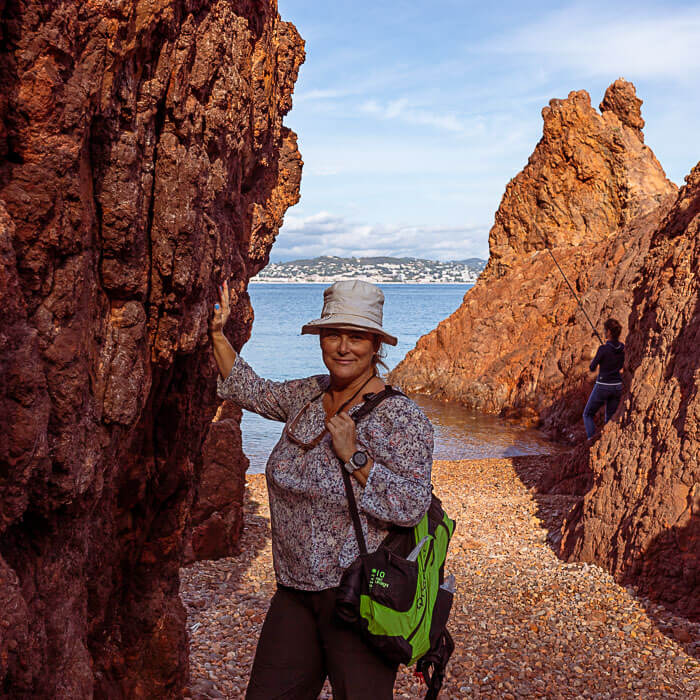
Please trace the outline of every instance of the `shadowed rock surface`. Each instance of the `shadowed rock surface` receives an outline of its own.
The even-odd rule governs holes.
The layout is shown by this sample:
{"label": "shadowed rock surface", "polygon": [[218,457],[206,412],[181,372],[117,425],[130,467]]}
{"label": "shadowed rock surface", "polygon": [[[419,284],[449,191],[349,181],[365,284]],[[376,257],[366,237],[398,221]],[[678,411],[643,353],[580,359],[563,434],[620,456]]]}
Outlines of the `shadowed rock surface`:
{"label": "shadowed rock surface", "polygon": [[391,380],[408,390],[462,403],[480,410],[534,419],[555,436],[573,441],[582,435],[581,414],[591,383],[588,364],[598,342],[545,247],[551,248],[597,329],[610,314],[619,318],[626,333],[633,292],[653,232],[673,202],[677,188],[666,177],[659,163],[640,137],[641,105],[632,85],[620,79],[608,88],[600,113],[593,109],[586,91],[571,92],[566,100],[553,99],[543,111],[543,135],[524,169],[508,184],[489,235],[490,257],[488,265],[457,311],[421,340],[391,374]]}
{"label": "shadowed rock surface", "polygon": [[191,528],[185,550],[186,563],[202,559],[216,559],[238,553],[238,543],[242,526],[242,510],[245,485],[245,475],[249,462],[243,452],[240,425],[242,410],[229,402],[223,402],[210,428],[202,449],[202,472],[197,488],[197,496],[191,515]]}
{"label": "shadowed rock surface", "polygon": [[[248,336],[252,315],[246,292],[247,280],[265,265],[286,208],[297,201],[302,166],[295,135],[282,125],[303,55],[303,43],[293,26],[280,20],[274,0],[43,3],[0,0],[2,41],[0,51],[0,420],[0,697],[111,698],[178,697],[188,677],[185,614],[178,595],[178,574],[208,425],[218,405],[207,323],[220,281],[230,279],[233,313],[227,332],[238,348]],[[228,416],[228,434],[237,436],[236,416]],[[235,488],[231,520],[224,522],[235,533]]]}
{"label": "shadowed rock surface", "polygon": [[621,417],[608,425],[590,452],[581,450],[574,461],[591,474],[592,486],[568,517],[563,529],[561,552],[570,558],[601,563],[623,580],[633,580],[649,596],[662,601],[693,619],[700,620],[700,279],[700,163],[689,175],[671,212],[653,237],[632,310],[628,348],[629,365],[634,374]]}

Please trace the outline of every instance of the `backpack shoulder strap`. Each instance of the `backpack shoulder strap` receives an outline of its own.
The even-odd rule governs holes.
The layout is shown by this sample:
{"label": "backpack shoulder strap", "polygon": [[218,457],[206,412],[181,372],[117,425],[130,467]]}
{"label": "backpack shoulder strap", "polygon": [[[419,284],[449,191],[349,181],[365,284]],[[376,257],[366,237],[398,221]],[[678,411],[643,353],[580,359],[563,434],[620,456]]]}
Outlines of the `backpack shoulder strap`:
{"label": "backpack shoulder strap", "polygon": [[367,547],[360,521],[359,512],[353,490],[350,476],[339,457],[340,467],[342,474],[352,522],[354,528],[359,550],[361,554],[367,554]]}
{"label": "backpack shoulder strap", "polygon": [[[366,544],[360,521],[359,512],[353,490],[350,475],[346,470],[342,461],[338,457],[342,474],[351,517],[353,524],[359,549],[362,554],[367,554],[367,549]],[[371,395],[352,417],[355,422],[367,415],[383,401],[387,398],[394,395],[399,395],[404,396],[404,394],[388,384],[382,391]]]}
{"label": "backpack shoulder strap", "polygon": [[367,415],[386,399],[392,396],[405,396],[404,393],[390,385],[386,385],[384,389],[381,391],[371,395],[361,406],[352,417],[356,422]]}

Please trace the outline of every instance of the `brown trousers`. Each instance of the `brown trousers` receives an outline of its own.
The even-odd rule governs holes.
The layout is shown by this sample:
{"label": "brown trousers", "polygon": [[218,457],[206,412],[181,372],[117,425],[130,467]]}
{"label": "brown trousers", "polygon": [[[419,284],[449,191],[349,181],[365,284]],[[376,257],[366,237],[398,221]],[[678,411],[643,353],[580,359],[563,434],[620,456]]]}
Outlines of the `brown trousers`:
{"label": "brown trousers", "polygon": [[397,667],[386,662],[367,646],[359,635],[334,617],[336,588],[315,592],[306,592],[280,586],[274,595],[261,632],[246,696],[246,700],[316,700],[327,676],[330,680],[335,700],[392,700]]}

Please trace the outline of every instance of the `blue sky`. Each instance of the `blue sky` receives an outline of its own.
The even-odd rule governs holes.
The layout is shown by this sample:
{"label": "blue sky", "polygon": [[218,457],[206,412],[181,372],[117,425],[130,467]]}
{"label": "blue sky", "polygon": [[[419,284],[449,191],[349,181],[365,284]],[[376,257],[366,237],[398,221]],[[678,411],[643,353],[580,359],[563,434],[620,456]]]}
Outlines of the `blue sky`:
{"label": "blue sky", "polygon": [[645,142],[653,149],[671,179],[679,184],[700,158],[700,2],[478,2],[451,0],[413,1],[278,0],[281,17],[295,24],[306,41],[307,58],[295,88],[294,106],[285,123],[297,132],[304,164],[300,204],[289,210],[271,256],[274,261],[321,255],[407,255],[445,260],[488,255],[488,232],[507,182],[522,169],[541,135],[541,110],[552,97],[563,98],[572,90],[586,89],[597,108],[607,86],[620,76],[635,83],[639,97],[644,100]]}

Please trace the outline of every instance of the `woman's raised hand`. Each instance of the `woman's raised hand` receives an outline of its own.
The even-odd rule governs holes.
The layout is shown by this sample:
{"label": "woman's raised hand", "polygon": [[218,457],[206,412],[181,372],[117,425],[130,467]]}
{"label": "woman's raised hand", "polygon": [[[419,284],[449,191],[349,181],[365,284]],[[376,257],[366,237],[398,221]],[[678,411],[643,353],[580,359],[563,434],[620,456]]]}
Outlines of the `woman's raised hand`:
{"label": "woman's raised hand", "polygon": [[213,316],[210,318],[209,327],[210,333],[221,333],[230,315],[230,307],[228,282],[224,281],[223,285],[219,286],[219,303],[215,304]]}
{"label": "woman's raised hand", "polygon": [[209,322],[209,327],[214,357],[218,367],[220,375],[223,379],[228,377],[235,362],[237,354],[223,333],[223,328],[229,317],[230,313],[229,290],[227,281],[225,281],[219,288],[219,302],[214,305],[213,314]]}

